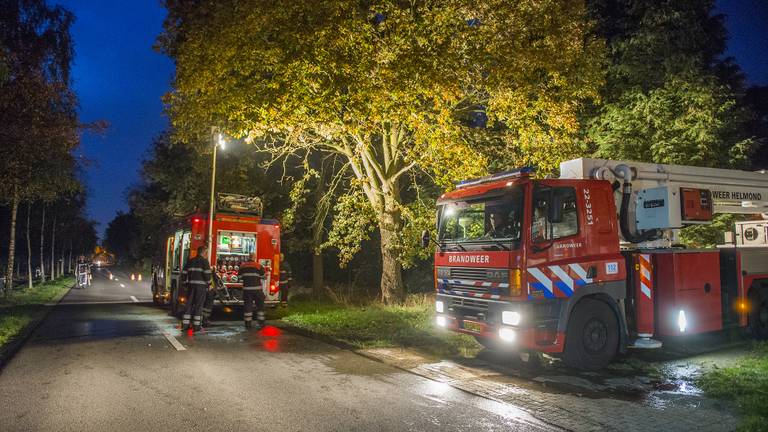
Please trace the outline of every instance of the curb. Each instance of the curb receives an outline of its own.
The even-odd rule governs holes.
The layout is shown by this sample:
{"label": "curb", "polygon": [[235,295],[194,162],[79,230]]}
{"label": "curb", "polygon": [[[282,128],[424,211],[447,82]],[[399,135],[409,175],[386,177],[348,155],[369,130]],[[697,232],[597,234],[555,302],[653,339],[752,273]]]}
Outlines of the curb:
{"label": "curb", "polygon": [[44,305],[39,305],[44,308],[43,314],[38,318],[32,321],[18,334],[8,343],[0,348],[0,373],[1,375],[6,365],[11,361],[41,324],[48,316],[57,305],[68,295],[75,285],[73,285],[61,296],[55,304]]}

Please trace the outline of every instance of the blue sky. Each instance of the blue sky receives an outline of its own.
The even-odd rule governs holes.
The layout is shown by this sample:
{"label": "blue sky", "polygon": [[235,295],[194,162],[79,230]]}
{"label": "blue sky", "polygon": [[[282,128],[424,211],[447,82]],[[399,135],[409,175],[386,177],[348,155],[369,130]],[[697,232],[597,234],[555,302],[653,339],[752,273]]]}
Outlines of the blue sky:
{"label": "blue sky", "polygon": [[100,223],[98,231],[102,232],[118,210],[126,210],[126,188],[138,181],[138,170],[154,136],[167,127],[167,120],[162,114],[161,96],[167,91],[173,72],[173,61],[151,49],[156,37],[161,31],[165,12],[158,0],[59,0],[58,3],[72,11],[76,17],[73,32],[76,53],[73,71],[74,87],[79,97],[82,121],[106,120],[111,125],[104,136],[85,136],[80,150],[92,163],[86,169],[86,180],[89,191],[88,208],[90,216]]}
{"label": "blue sky", "polygon": [[[160,97],[167,91],[173,72],[172,61],[151,49],[156,37],[160,33],[165,12],[158,0],[51,0],[66,7],[77,16],[73,31],[76,53],[73,74],[75,89],[79,95],[82,121],[107,120],[111,126],[104,136],[86,136],[79,151],[93,163],[86,168],[86,180],[89,190],[88,210],[91,217],[100,223],[99,232],[103,231],[118,210],[126,210],[126,189],[138,181],[138,170],[154,136],[167,127],[167,120],[163,117]],[[717,2],[718,11],[728,15],[727,24],[731,36],[727,54],[735,57],[753,84],[768,85],[768,0],[722,0]]]}

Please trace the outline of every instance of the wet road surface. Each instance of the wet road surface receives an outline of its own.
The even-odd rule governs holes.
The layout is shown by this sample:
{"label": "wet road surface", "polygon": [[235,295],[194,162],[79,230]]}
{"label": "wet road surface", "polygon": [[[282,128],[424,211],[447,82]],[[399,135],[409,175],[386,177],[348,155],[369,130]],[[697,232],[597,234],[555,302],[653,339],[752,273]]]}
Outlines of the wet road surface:
{"label": "wet road surface", "polygon": [[152,306],[148,283],[131,281],[127,274],[114,269],[111,281],[108,269],[95,270],[93,285],[85,290],[72,290],[44,321],[23,348],[0,374],[0,431],[125,431],[156,430],[173,431],[220,430],[291,431],[478,430],[530,431],[554,429],[511,405],[478,397],[441,383],[426,379],[314,340],[292,334],[270,326],[260,331],[243,329],[237,321],[215,321],[213,326],[200,334],[181,334],[176,321],[160,309]]}

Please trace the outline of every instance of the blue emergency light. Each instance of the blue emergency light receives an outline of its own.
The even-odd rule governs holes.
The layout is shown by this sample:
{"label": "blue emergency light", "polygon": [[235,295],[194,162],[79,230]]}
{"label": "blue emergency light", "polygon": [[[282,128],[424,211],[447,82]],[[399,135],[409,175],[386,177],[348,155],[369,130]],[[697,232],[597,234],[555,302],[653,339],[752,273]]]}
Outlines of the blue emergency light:
{"label": "blue emergency light", "polygon": [[506,171],[483,177],[462,181],[456,184],[457,189],[466,187],[500,180],[510,178],[515,178],[526,177],[535,172],[535,168],[528,166]]}

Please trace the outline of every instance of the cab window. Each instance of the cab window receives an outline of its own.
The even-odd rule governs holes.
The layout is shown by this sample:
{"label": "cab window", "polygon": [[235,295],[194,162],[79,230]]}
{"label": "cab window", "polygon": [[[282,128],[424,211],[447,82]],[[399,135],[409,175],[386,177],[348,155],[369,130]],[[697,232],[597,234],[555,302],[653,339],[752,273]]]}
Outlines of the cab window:
{"label": "cab window", "polygon": [[542,242],[555,240],[577,234],[579,230],[575,188],[569,187],[551,187],[543,185],[536,185],[533,196],[533,212],[531,234],[534,242]]}

